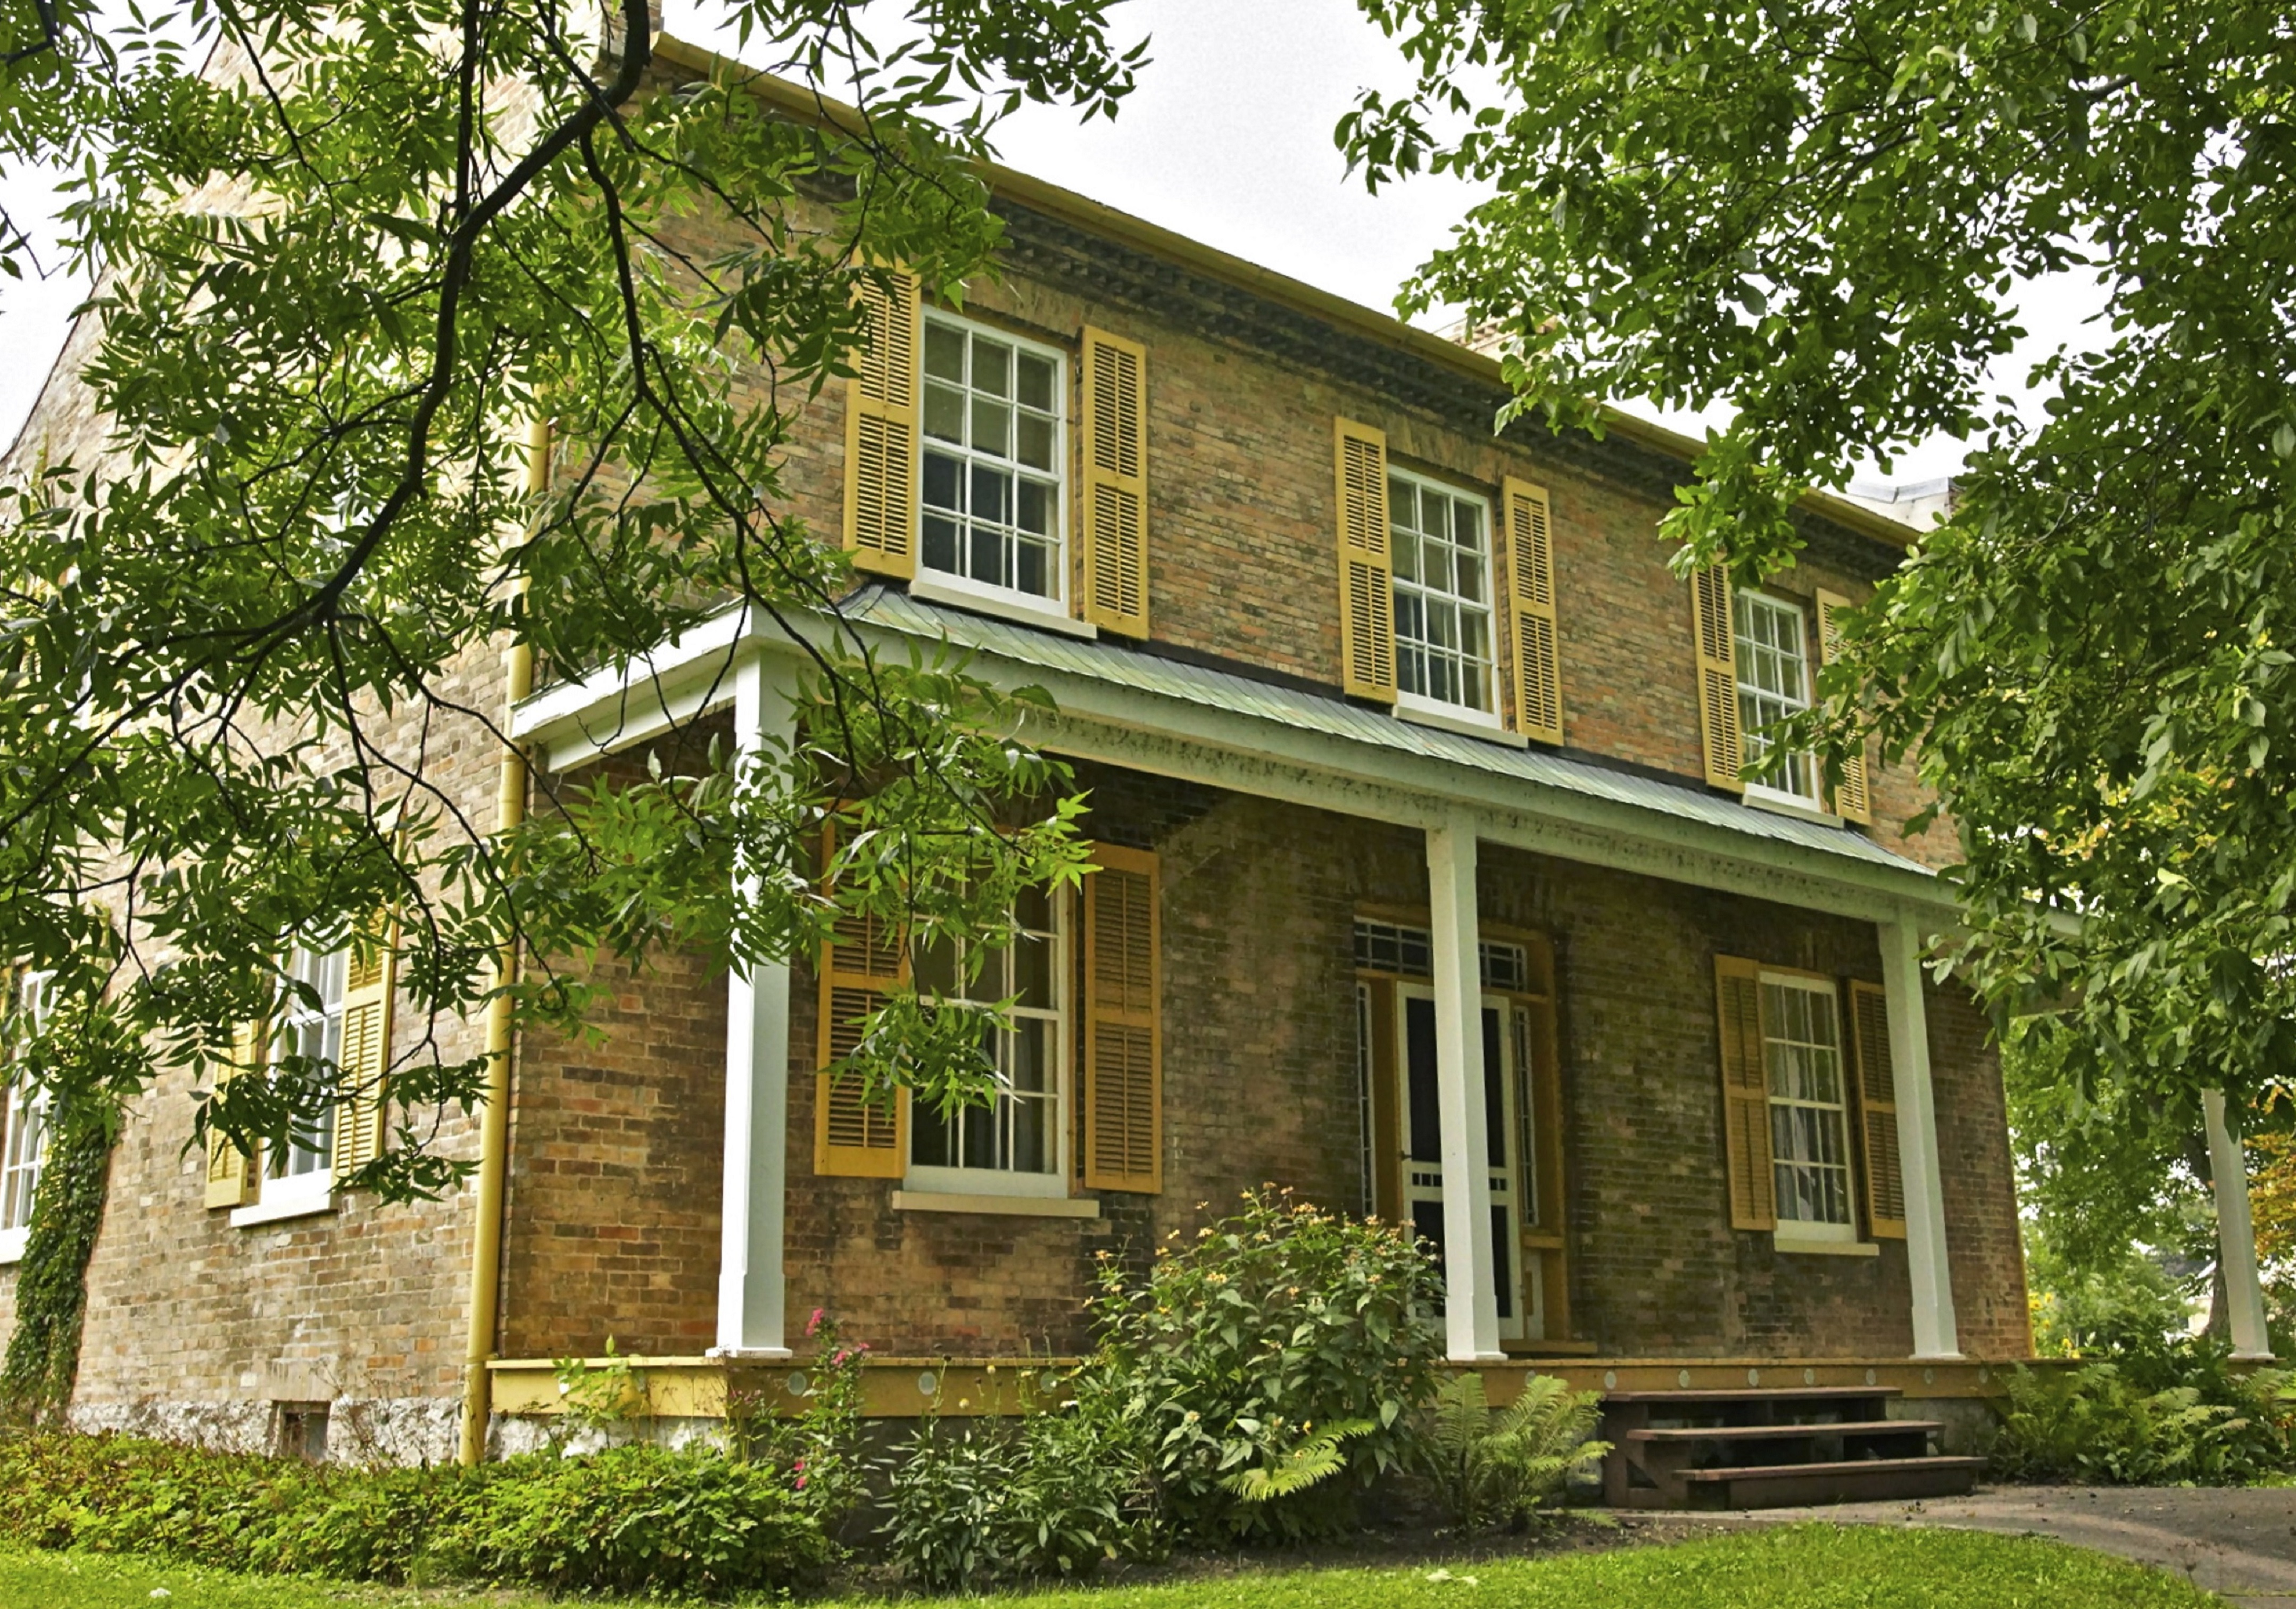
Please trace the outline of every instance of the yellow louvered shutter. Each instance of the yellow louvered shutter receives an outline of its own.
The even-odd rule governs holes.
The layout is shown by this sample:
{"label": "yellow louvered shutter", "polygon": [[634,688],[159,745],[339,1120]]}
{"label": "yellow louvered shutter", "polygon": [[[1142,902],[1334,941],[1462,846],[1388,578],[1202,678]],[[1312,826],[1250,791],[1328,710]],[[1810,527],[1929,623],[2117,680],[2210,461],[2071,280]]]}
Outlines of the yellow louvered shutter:
{"label": "yellow louvered shutter", "polygon": [[1761,993],[1759,964],[1743,958],[1717,956],[1716,971],[1726,1153],[1731,1224],[1734,1229],[1766,1231],[1775,1229],[1775,1182],[1766,1055],[1761,1017]]}
{"label": "yellow louvered shutter", "polygon": [[1160,1192],[1161,1139],[1160,931],[1157,858],[1152,853],[1100,844],[1094,854],[1099,869],[1085,880],[1085,1183],[1087,1188],[1149,1193]]}
{"label": "yellow louvered shutter", "polygon": [[1342,685],[1348,694],[1390,702],[1396,698],[1390,539],[1387,499],[1386,449],[1383,431],[1342,417],[1335,422],[1339,566],[1341,613]]}
{"label": "yellow louvered shutter", "polygon": [[913,275],[890,273],[890,291],[865,280],[858,295],[866,315],[868,341],[849,385],[847,415],[844,544],[859,569],[904,578],[914,575],[917,515],[915,479],[918,446],[918,370],[921,343],[920,286]]}
{"label": "yellow louvered shutter", "polygon": [[866,1099],[857,1080],[833,1076],[828,1069],[860,1045],[863,1030],[860,1020],[879,1007],[882,994],[906,976],[905,948],[892,926],[873,916],[841,916],[822,952],[819,987],[819,1028],[816,1099],[815,1171],[823,1175],[898,1178],[906,1170],[908,1091],[898,1091],[892,1104]]}
{"label": "yellow louvered shutter", "polygon": [[1087,326],[1082,336],[1084,471],[1081,507],[1086,577],[1085,617],[1103,629],[1143,639],[1149,635],[1145,351],[1142,345]]}
{"label": "yellow louvered shutter", "polygon": [[[1833,795],[1833,809],[1845,818],[1870,825],[1872,816],[1867,769],[1862,739],[1857,752],[1845,763]],[[1841,629],[1838,617],[1852,607],[1847,598],[1822,589],[1816,595],[1820,662],[1829,662],[1837,657]]]}
{"label": "yellow louvered shutter", "polygon": [[1869,1231],[1876,1238],[1906,1238],[1906,1212],[1885,990],[1873,984],[1853,980],[1849,986],[1859,1104],[1859,1113]]}
{"label": "yellow louvered shutter", "polygon": [[1742,793],[1742,749],[1734,654],[1734,626],[1730,580],[1726,568],[1718,565],[1701,569],[1692,579],[1694,647],[1706,781],[1715,786]]}
{"label": "yellow louvered shutter", "polygon": [[334,1178],[340,1181],[380,1155],[386,1139],[387,1106],[385,1080],[388,1072],[395,981],[394,932],[387,921],[375,931],[355,932],[346,973],[341,1048],[339,1062],[343,1096],[336,1109],[336,1133],[332,1167]]}
{"label": "yellow louvered shutter", "polygon": [[1514,687],[1514,729],[1526,735],[1559,745],[1564,738],[1559,664],[1559,649],[1549,496],[1544,488],[1510,477],[1503,482],[1502,496],[1505,550],[1500,558],[1509,606]]}
{"label": "yellow louvered shutter", "polygon": [[[234,1208],[254,1200],[257,1173],[250,1159],[218,1132],[209,1135],[204,1203],[209,1209]],[[266,1039],[260,1025],[244,1024],[235,1032],[232,1059],[237,1072],[255,1071]],[[217,1073],[218,1088],[234,1075]]]}

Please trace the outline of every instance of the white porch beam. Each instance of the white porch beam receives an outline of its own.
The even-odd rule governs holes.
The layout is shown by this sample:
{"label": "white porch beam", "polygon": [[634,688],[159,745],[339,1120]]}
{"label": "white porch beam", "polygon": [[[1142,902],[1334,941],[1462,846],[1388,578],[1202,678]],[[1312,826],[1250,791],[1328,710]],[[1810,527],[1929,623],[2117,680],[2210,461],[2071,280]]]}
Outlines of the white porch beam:
{"label": "white porch beam", "polygon": [[1906,1211],[1913,1312],[1913,1357],[1951,1360],[1960,1358],[1944,1217],[1935,1108],[1927,1031],[1920,929],[1904,916],[1879,925]]}
{"label": "white porch beam", "polygon": [[[786,1185],[790,979],[785,962],[729,971],[721,1259],[715,1357],[787,1359],[783,1260]],[[734,697],[736,754],[747,759],[775,737],[786,740],[794,730],[790,677],[782,662],[751,653],[731,670]]]}
{"label": "white porch beam", "polygon": [[1496,1292],[1490,1275],[1492,1266],[1488,1148],[1484,1096],[1476,837],[1472,820],[1457,819],[1427,832],[1439,1104],[1442,1159],[1447,1356],[1458,1362],[1501,1359]]}
{"label": "white porch beam", "polygon": [[2244,1147],[2229,1124],[2226,1097],[2220,1090],[2203,1092],[2203,1110],[2218,1225],[2219,1261],[2228,1303],[2230,1336],[2234,1358],[2260,1360],[2272,1359],[2253,1229]]}

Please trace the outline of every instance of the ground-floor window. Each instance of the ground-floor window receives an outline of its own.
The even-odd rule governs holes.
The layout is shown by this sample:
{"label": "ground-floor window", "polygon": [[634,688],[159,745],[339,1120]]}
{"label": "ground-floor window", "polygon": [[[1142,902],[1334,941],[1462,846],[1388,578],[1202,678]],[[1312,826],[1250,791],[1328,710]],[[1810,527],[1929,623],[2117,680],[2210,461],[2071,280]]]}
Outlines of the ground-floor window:
{"label": "ground-floor window", "polygon": [[1847,1104],[1835,990],[1832,981],[1766,972],[1761,975],[1763,1041],[1767,1078],[1776,1216],[1782,1227],[1792,1222],[1797,1234],[1824,1238],[1856,1237],[1848,1145]]}
{"label": "ground-floor window", "polygon": [[[0,1261],[13,1261],[22,1255],[33,1214],[33,1203],[48,1142],[47,1104],[45,1094],[28,1088],[20,1079],[11,1079],[7,1084],[0,1134]],[[20,1040],[38,1034],[45,1020],[47,973],[24,971],[17,976],[9,1006]]]}
{"label": "ground-floor window", "polygon": [[992,1104],[967,1107],[944,1119],[920,1103],[911,1111],[908,1182],[918,1189],[1056,1194],[1064,1193],[1065,1090],[1068,1080],[1067,900],[1061,893],[1025,890],[1015,907],[1011,943],[972,952],[955,944],[918,956],[914,982],[920,995],[951,1003],[1009,1004],[1009,1026],[985,1029],[984,1048],[997,1073],[997,1090]]}

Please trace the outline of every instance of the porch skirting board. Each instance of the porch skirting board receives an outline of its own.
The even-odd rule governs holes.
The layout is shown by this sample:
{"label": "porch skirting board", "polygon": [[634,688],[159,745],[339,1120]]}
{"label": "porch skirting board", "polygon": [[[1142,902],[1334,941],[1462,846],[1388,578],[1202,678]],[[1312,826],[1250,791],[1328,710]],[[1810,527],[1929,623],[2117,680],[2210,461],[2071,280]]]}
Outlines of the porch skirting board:
{"label": "porch skirting board", "polygon": [[[1518,1357],[1446,1369],[1480,1374],[1495,1406],[1513,1401],[1523,1379],[1533,1374],[1557,1376],[1574,1390],[1600,1391],[1869,1386],[1898,1390],[1908,1400],[1995,1399],[2005,1394],[2011,1369],[2021,1365],[2039,1371],[2071,1366],[2066,1359],[1923,1360],[1906,1358],[1608,1358],[1576,1355],[1547,1358]],[[1057,1388],[1057,1375],[1077,1359],[1019,1354],[997,1358],[869,1357],[863,1367],[863,1413],[869,1417],[913,1418],[929,1410],[963,1418],[1016,1411],[1024,1378],[1038,1395]],[[749,1403],[766,1411],[800,1412],[814,1360],[807,1356],[785,1361],[686,1356],[590,1359],[594,1367],[627,1364],[644,1392],[651,1415],[676,1419],[723,1417],[729,1383]],[[491,1362],[497,1413],[518,1417],[550,1416],[561,1410],[554,1359],[522,1359]]]}

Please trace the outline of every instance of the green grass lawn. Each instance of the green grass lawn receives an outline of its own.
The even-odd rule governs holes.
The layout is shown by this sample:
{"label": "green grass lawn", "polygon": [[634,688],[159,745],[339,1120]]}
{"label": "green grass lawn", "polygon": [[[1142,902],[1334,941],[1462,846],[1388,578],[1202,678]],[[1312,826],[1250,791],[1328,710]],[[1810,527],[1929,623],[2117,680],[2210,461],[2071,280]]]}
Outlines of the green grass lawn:
{"label": "green grass lawn", "polygon": [[[1453,1566],[1444,1580],[1430,1567],[1252,1574],[1135,1588],[1065,1590],[998,1600],[1043,1609],[1210,1609],[1217,1605],[1263,1609],[1412,1609],[1421,1605],[1505,1605],[1509,1609],[2202,1609],[2222,1602],[2176,1579],[2047,1540],[1945,1531],[1923,1531],[1809,1525],[1674,1545]],[[424,1609],[533,1609],[541,1600],[496,1594],[465,1595],[252,1578],[139,1561],[0,1548],[0,1609],[347,1609],[419,1605]]]}

